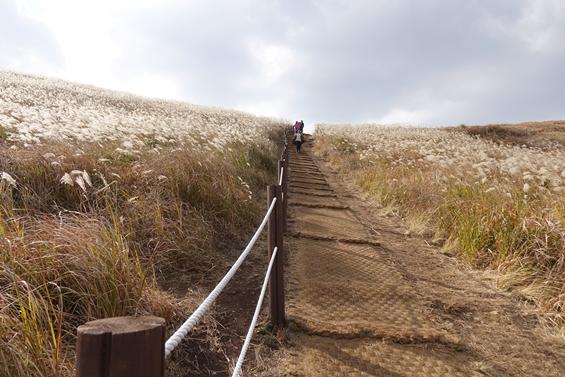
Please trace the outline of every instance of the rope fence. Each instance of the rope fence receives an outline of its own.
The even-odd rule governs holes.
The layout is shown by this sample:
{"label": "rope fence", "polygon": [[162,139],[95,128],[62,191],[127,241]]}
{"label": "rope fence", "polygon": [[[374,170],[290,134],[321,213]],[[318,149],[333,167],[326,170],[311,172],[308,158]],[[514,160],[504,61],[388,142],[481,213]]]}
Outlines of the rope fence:
{"label": "rope fence", "polygon": [[269,280],[278,249],[279,248],[275,247],[272,254],[265,277],[264,281],[250,326],[246,337],[240,354],[233,372],[231,377],[239,377],[244,360],[250,343],[253,336],[256,325],[257,320],[261,310],[262,304]]}
{"label": "rope fence", "polygon": [[268,225],[268,242],[267,250],[269,257],[269,262],[257,304],[239,356],[231,377],[236,377],[240,375],[247,351],[251,342],[267,289],[269,286],[270,308],[270,319],[275,329],[285,327],[285,321],[283,237],[287,224],[288,156],[288,146],[285,132],[285,140],[277,171],[277,185],[267,186],[267,210],[260,224],[241,254],[232,266],[199,306],[169,338],[165,341],[165,319],[150,316],[138,317],[116,317],[93,321],[77,327],[77,377],[100,377],[128,375],[139,377],[163,377],[166,359],[201,320],[231,280],[252,250],[263,231]]}
{"label": "rope fence", "polygon": [[230,269],[212,291],[195,311],[175,332],[165,343],[165,357],[168,357],[175,348],[201,319],[235,274],[245,259],[252,249],[263,230],[276,204],[276,198],[274,198],[263,220],[252,238],[242,253]]}

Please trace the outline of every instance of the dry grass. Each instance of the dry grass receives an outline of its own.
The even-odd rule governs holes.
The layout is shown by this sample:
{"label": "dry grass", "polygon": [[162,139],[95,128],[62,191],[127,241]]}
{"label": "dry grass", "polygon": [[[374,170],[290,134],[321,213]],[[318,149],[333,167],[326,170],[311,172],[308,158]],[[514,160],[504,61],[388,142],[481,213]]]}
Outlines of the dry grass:
{"label": "dry grass", "polygon": [[[239,139],[236,134],[226,136],[216,122],[230,122],[225,132],[237,132],[239,113],[198,110],[199,122],[209,118],[211,126],[202,133],[187,132],[174,138],[145,133],[147,137],[122,140],[83,137],[59,142],[50,138],[36,121],[33,102],[8,102],[0,105],[0,112],[20,121],[12,122],[4,137],[0,133],[0,173],[5,173],[0,181],[0,376],[70,376],[74,374],[74,341],[76,326],[89,320],[113,316],[149,314],[165,317],[171,327],[181,322],[202,296],[196,283],[185,298],[176,298],[159,287],[180,269],[194,282],[216,279],[228,261],[220,246],[239,243],[248,236],[264,208],[262,197],[265,185],[274,180],[282,125],[273,121],[242,115],[241,122],[249,127],[249,134]],[[119,113],[120,119],[108,119],[107,127],[120,127],[121,123],[139,120],[136,114],[144,103],[141,99],[120,98],[119,106],[112,100],[100,108],[101,114]],[[209,318],[198,335],[214,347],[214,321]],[[161,111],[156,104],[150,102],[148,119],[158,122]],[[44,93],[44,88],[31,87],[35,91],[27,97]],[[58,88],[59,99],[69,95],[65,88]],[[80,111],[73,103],[68,103],[69,112]],[[94,93],[104,103],[105,93]],[[72,130],[72,124],[64,123],[65,129]],[[66,121],[62,112],[58,122]],[[158,106],[176,107],[165,103]],[[41,107],[49,100],[42,99]],[[129,106],[133,115],[129,119]]]}
{"label": "dry grass", "polygon": [[537,148],[511,147],[441,130],[418,130],[391,128],[338,128],[320,127],[316,137],[316,152],[337,168],[352,175],[360,187],[383,206],[401,213],[416,233],[426,234],[437,241],[455,245],[458,254],[474,266],[496,268],[503,273],[498,285],[517,291],[534,302],[559,326],[564,326],[565,298],[565,196],[562,187],[565,179],[564,150],[557,146],[544,150]]}
{"label": "dry grass", "polygon": [[546,122],[533,122],[517,124],[506,124],[478,126],[468,126],[462,125],[455,128],[449,128],[451,130],[464,132],[472,136],[476,136],[498,142],[519,145],[526,145],[532,147],[540,147],[542,148],[554,146],[558,144],[565,146],[565,121],[548,121]]}
{"label": "dry grass", "polygon": [[[215,247],[228,240],[238,242],[249,233],[251,224],[256,224],[262,208],[250,195],[256,195],[274,178],[276,154],[275,148],[260,149],[241,145],[233,147],[229,154],[204,156],[190,151],[165,151],[159,155],[142,156],[134,161],[115,159],[98,164],[98,156],[105,151],[95,146],[84,148],[81,156],[72,156],[63,145],[46,145],[27,152],[1,151],[0,172],[9,170],[18,183],[14,188],[3,183],[0,189],[1,203],[0,233],[2,237],[0,248],[0,300],[4,303],[0,319],[2,339],[0,358],[10,376],[71,375],[73,334],[77,325],[95,318],[150,313],[172,320],[177,302],[159,290],[157,280],[181,267],[185,273],[194,274],[194,280],[202,280],[209,270],[225,265],[223,254]],[[58,182],[64,171],[90,171],[93,187],[84,192],[79,185],[69,186]],[[52,165],[41,154],[47,149],[64,158],[60,164]]]}
{"label": "dry grass", "polygon": [[8,132],[6,128],[0,124],[0,142],[4,142],[7,138],[8,136]]}

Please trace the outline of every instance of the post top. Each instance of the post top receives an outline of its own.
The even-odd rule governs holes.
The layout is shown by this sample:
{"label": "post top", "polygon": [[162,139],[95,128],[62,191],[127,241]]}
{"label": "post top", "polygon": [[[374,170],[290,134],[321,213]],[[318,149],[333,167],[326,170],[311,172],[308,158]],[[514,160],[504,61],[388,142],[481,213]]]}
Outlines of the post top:
{"label": "post top", "polygon": [[165,325],[165,319],[153,316],[141,316],[139,317],[126,316],[122,317],[115,317],[96,320],[85,323],[77,328],[77,333],[82,334],[89,334],[93,335],[106,333],[119,334],[133,333],[141,331],[145,331],[160,327]]}

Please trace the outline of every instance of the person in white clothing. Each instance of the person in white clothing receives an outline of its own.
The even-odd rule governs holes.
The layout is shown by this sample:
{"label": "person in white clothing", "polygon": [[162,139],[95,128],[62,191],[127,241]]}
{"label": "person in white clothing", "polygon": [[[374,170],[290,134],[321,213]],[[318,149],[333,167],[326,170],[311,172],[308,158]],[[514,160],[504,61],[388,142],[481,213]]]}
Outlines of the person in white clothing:
{"label": "person in white clothing", "polygon": [[301,132],[295,132],[294,136],[293,141],[296,146],[297,153],[300,153],[301,147],[302,144],[304,140],[303,135]]}

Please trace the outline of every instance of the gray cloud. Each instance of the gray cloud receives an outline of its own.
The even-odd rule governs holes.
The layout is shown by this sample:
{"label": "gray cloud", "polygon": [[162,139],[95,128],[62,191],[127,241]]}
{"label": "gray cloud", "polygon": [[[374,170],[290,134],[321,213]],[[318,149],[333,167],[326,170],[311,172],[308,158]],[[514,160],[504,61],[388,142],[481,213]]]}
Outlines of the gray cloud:
{"label": "gray cloud", "polygon": [[114,75],[128,81],[150,74],[165,78],[175,83],[182,99],[195,103],[266,111],[288,118],[302,118],[309,122],[403,121],[430,124],[478,123],[558,118],[565,118],[565,93],[562,89],[565,79],[565,4],[559,0],[432,0],[426,1],[392,0],[316,0],[304,1],[213,0],[209,1],[175,1],[165,6],[130,8],[112,16],[120,22],[113,25],[113,39],[122,51],[111,65]]}

